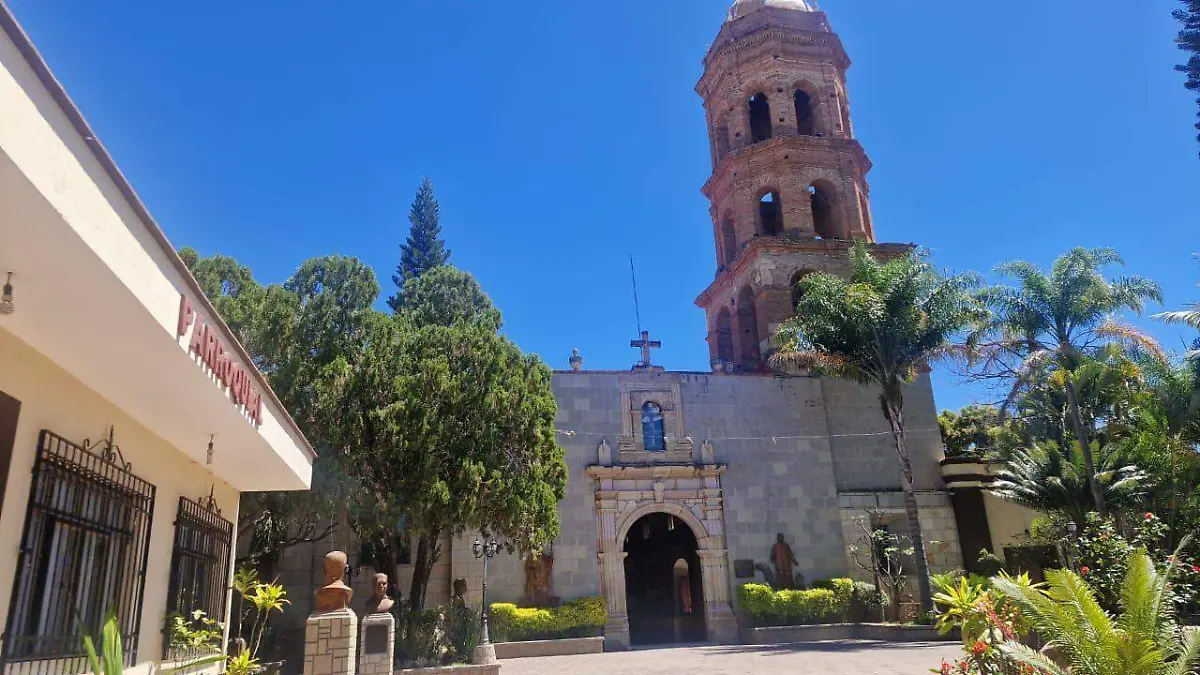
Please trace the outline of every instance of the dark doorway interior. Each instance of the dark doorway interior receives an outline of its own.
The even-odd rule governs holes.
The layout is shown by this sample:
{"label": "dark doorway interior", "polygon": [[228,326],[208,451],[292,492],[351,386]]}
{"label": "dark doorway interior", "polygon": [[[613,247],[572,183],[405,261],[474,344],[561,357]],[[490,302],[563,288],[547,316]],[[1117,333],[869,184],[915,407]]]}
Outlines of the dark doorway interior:
{"label": "dark doorway interior", "polygon": [[695,535],[684,522],[667,513],[655,513],[639,519],[630,530],[623,548],[628,555],[625,561],[626,585],[631,641],[635,645],[646,645],[704,641],[706,637],[701,571]]}

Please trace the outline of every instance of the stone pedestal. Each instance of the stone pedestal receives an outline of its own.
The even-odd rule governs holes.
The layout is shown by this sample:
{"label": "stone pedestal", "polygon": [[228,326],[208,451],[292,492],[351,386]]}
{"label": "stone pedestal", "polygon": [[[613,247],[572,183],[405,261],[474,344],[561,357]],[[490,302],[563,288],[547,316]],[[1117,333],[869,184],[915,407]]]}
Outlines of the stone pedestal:
{"label": "stone pedestal", "polygon": [[379,613],[365,616],[360,623],[359,632],[361,637],[358,669],[359,675],[391,675],[393,671],[396,624],[395,617],[389,613]]}
{"label": "stone pedestal", "polygon": [[473,653],[472,664],[483,666],[492,665],[497,663],[497,659],[494,644],[490,643],[486,644],[481,644],[476,647]]}
{"label": "stone pedestal", "polygon": [[303,675],[354,675],[356,668],[356,658],[358,638],[358,624],[356,615],[349,608],[316,613],[309,616],[306,623]]}

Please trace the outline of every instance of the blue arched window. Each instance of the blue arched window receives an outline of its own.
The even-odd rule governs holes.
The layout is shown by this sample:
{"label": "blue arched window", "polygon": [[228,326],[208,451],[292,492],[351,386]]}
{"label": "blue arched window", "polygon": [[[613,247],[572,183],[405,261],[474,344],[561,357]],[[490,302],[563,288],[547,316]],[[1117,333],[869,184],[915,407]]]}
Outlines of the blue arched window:
{"label": "blue arched window", "polygon": [[656,403],[647,401],[642,407],[642,423],[644,450],[648,452],[665,452],[664,428],[664,420],[661,407]]}

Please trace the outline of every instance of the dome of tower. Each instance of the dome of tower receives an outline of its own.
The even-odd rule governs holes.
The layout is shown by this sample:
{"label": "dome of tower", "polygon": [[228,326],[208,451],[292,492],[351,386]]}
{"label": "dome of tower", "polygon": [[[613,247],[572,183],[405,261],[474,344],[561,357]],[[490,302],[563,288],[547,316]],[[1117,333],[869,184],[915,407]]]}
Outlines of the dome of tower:
{"label": "dome of tower", "polygon": [[771,7],[809,12],[816,11],[815,0],[736,0],[730,10],[728,20],[740,18],[765,7]]}

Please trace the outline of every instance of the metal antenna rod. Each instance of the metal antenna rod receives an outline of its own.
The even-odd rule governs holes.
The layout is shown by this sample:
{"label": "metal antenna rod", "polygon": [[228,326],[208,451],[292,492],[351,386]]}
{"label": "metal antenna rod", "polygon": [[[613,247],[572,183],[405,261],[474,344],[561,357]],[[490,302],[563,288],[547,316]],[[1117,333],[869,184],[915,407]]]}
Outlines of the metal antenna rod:
{"label": "metal antenna rod", "polygon": [[635,313],[637,321],[637,328],[638,334],[640,337],[642,330],[640,319],[640,311],[637,288],[636,275],[632,253],[630,256],[631,272],[633,288],[633,293],[635,308]]}

